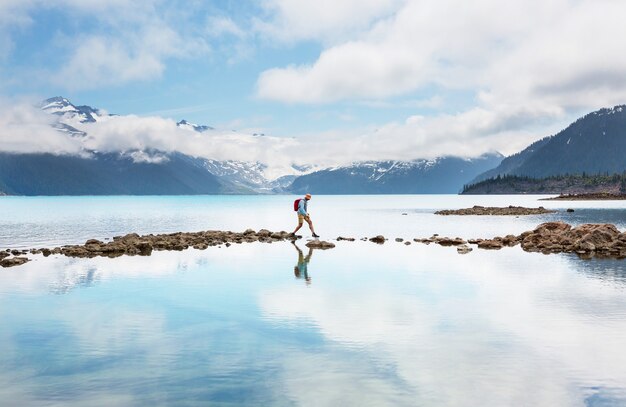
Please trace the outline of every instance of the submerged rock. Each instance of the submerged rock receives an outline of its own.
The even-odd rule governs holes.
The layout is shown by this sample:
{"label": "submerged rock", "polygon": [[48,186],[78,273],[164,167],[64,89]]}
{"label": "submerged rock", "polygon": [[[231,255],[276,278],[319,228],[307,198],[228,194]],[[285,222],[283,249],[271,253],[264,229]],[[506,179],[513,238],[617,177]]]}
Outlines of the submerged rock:
{"label": "submerged rock", "polygon": [[457,247],[457,252],[460,254],[466,254],[472,251],[473,249],[467,245],[465,244]]}
{"label": "submerged rock", "polygon": [[28,262],[29,260],[28,258],[24,257],[13,257],[11,258],[5,258],[1,260],[0,261],[0,266],[5,267],[5,268],[10,267],[22,265]]}

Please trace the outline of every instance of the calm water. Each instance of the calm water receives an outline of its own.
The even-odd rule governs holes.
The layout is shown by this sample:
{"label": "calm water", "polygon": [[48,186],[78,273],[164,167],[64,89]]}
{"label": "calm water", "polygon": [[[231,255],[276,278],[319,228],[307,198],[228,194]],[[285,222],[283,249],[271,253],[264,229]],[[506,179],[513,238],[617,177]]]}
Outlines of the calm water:
{"label": "calm water", "polygon": [[[458,255],[455,249],[436,246],[338,242],[336,249],[310,252],[301,240],[297,246],[287,243],[236,245],[202,251],[158,252],[149,257],[78,259],[37,257],[25,266],[0,270],[0,405],[308,405],[312,406],[377,405],[468,406],[626,406],[626,261],[600,260],[582,261],[574,256],[530,254],[515,248]],[[290,230],[293,226],[292,197],[0,198],[0,247],[26,247],[72,243],[134,231],[142,233],[218,229],[242,230],[248,227]],[[564,219],[571,223],[611,222],[626,230],[625,202],[538,202],[536,197],[382,196],[314,197],[309,207],[322,237],[353,236],[423,237],[435,233],[452,236],[479,237],[522,232],[545,220]],[[515,218],[438,217],[431,214],[434,209],[467,207],[475,204],[539,206],[576,209],[575,213]]]}

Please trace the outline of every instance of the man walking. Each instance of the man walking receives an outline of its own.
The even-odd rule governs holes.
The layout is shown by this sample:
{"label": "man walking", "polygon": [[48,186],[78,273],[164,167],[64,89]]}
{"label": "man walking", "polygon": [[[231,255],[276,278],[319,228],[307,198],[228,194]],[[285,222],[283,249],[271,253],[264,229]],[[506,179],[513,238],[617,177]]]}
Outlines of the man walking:
{"label": "man walking", "polygon": [[298,225],[292,234],[295,235],[298,230],[303,226],[303,220],[307,222],[312,233],[312,237],[318,238],[319,236],[315,233],[314,229],[313,224],[307,211],[308,207],[308,202],[311,198],[311,194],[307,193],[304,198],[300,199],[297,207]]}

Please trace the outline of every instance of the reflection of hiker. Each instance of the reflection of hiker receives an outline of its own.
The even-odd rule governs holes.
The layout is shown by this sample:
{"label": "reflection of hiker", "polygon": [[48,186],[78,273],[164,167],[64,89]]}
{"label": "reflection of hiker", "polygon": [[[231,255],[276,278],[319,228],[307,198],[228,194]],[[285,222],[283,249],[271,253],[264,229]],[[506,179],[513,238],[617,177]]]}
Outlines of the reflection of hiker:
{"label": "reflection of hiker", "polygon": [[311,258],[313,251],[313,249],[309,247],[309,251],[306,257],[303,256],[303,253],[299,247],[293,242],[292,243],[298,252],[298,262],[296,266],[294,266],[294,274],[296,278],[304,278],[307,284],[310,284],[311,280],[308,274],[308,264]]}
{"label": "reflection of hiker", "polygon": [[303,220],[307,222],[312,233],[312,236],[316,238],[319,237],[314,230],[313,224],[307,211],[308,202],[311,198],[311,194],[307,193],[304,198],[298,199],[294,202],[294,210],[297,211],[298,221],[298,225],[292,234],[293,235],[303,226]]}

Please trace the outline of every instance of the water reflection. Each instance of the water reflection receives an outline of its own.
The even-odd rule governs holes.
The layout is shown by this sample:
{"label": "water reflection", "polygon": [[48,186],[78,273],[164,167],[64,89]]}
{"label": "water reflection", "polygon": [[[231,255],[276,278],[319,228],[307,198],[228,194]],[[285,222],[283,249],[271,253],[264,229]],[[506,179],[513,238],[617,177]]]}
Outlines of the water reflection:
{"label": "water reflection", "polygon": [[314,248],[308,248],[308,252],[306,256],[304,256],[302,251],[294,241],[292,244],[296,249],[298,253],[298,258],[297,263],[293,270],[296,278],[300,279],[304,279],[307,285],[310,285],[311,281],[311,278],[308,273],[308,265],[311,259],[313,252]]}
{"label": "water reflection", "polygon": [[[316,405],[526,406],[619,405],[625,401],[626,329],[624,283],[615,277],[623,268],[596,260],[582,261],[573,256],[532,254],[516,248],[496,252],[476,251],[462,257],[441,246],[339,243],[337,249],[317,252],[314,266],[329,273],[316,274],[315,290],[303,284],[292,285],[291,269],[307,282],[312,252],[288,243],[237,245],[230,248],[156,253],[151,256],[89,259],[39,258],[23,267],[0,271],[0,399],[8,405],[142,405],[149,404]],[[594,272],[593,266],[615,270],[608,275]],[[68,287],[57,291],[49,287]]]}

